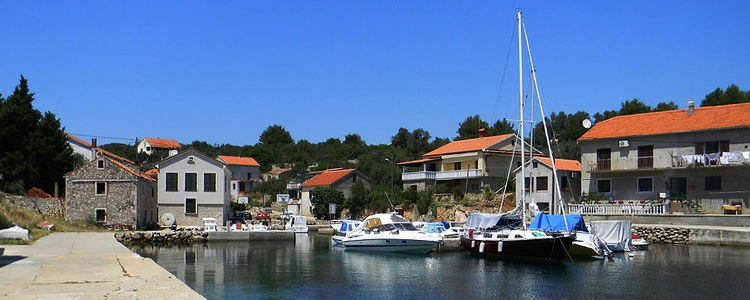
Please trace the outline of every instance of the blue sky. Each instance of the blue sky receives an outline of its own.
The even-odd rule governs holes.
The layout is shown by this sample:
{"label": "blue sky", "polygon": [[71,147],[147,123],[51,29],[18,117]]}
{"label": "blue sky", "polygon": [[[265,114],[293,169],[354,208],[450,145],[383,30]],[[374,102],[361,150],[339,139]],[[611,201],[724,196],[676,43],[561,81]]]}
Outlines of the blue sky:
{"label": "blue sky", "polygon": [[[357,132],[370,144],[388,143],[399,127],[428,129],[432,136],[455,137],[458,123],[474,113],[489,121],[501,118],[517,119],[517,84],[515,51],[506,65],[515,22],[516,1],[103,1],[2,1],[0,24],[0,94],[9,95],[23,73],[36,95],[36,108],[55,112],[69,132],[87,135],[134,138],[147,136],[176,139],[183,143],[204,139],[210,143],[255,144],[264,128],[275,123],[283,125],[295,138],[316,142]],[[673,101],[684,108],[689,99],[701,100],[709,91],[735,83],[750,90],[750,1],[624,1],[616,4],[609,1],[521,1],[542,92],[548,111],[595,112],[619,108],[620,102],[637,97],[651,106],[661,101]],[[100,139],[100,143],[119,140]]]}

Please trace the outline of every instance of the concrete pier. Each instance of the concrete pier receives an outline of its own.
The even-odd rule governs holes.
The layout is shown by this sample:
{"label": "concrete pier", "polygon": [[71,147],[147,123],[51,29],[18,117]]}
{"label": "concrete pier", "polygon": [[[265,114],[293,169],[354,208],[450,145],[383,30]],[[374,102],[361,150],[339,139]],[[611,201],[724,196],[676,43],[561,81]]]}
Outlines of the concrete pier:
{"label": "concrete pier", "polygon": [[210,242],[213,241],[295,241],[295,232],[288,230],[281,231],[277,230],[273,230],[271,231],[258,231],[236,232],[209,232],[207,240]]}
{"label": "concrete pier", "polygon": [[115,240],[112,233],[54,233],[37,241],[32,245],[0,245],[5,250],[0,259],[0,299],[206,299],[150,259],[140,257]]}

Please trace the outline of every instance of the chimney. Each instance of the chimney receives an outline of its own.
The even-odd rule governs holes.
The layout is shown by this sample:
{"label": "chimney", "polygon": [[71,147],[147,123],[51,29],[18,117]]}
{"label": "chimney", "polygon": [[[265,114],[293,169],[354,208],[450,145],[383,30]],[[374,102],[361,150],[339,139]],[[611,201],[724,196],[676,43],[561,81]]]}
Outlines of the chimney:
{"label": "chimney", "polygon": [[484,128],[480,128],[478,132],[479,133],[479,137],[482,138],[486,136],[486,129]]}
{"label": "chimney", "polygon": [[97,140],[96,138],[92,138],[91,142],[92,148],[96,148],[97,146]]}
{"label": "chimney", "polygon": [[694,112],[695,107],[694,104],[694,100],[689,100],[688,103],[688,115],[692,115]]}

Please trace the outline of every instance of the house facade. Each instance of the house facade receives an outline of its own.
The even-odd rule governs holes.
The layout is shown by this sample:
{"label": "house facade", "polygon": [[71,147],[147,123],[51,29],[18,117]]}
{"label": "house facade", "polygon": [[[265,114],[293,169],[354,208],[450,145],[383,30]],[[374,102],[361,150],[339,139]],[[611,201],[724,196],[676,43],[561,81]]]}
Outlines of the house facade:
{"label": "house facade", "polygon": [[174,140],[153,138],[149,138],[147,137],[140,141],[137,146],[137,153],[146,153],[147,155],[151,155],[157,150],[167,150],[170,156],[176,155],[181,146],[178,142]]}
{"label": "house facade", "polygon": [[316,188],[325,186],[329,186],[339,191],[343,194],[345,199],[352,198],[352,188],[355,184],[360,183],[368,190],[371,189],[372,185],[367,177],[360,172],[354,169],[345,169],[338,168],[334,169],[329,169],[321,171],[316,175],[303,183],[294,186],[299,190],[299,198],[290,200],[290,212],[306,216],[312,216],[312,191]]}
{"label": "house facade", "polygon": [[[534,203],[541,212],[560,214],[559,206],[560,202],[556,199],[560,198],[565,203],[577,202],[580,197],[580,190],[581,166],[580,162],[573,160],[559,159],[555,159],[555,168],[557,172],[554,176],[551,160],[547,157],[534,157],[526,163],[525,168],[526,176],[521,176],[521,168],[515,169],[515,187],[516,185],[515,195],[517,205],[522,204],[521,197],[525,193],[526,203]],[[556,195],[556,181],[560,186],[560,196]],[[525,184],[525,190],[523,190],[522,184]]]}
{"label": "house facade", "polygon": [[[516,146],[517,137],[514,133],[494,136],[482,136],[478,138],[454,141],[439,148],[425,154],[418,160],[402,162],[396,164],[402,167],[402,180],[404,189],[422,190],[437,184],[444,184],[448,186],[461,186],[465,191],[474,193],[479,192],[483,186],[494,191],[502,187],[505,183],[505,178],[509,176],[509,170],[520,165],[520,147]],[[540,154],[538,150],[533,150],[535,154]]]}
{"label": "house facade", "polygon": [[251,157],[229,156],[225,156],[221,155],[216,159],[226,164],[230,169],[232,176],[230,180],[230,194],[232,201],[237,202],[239,196],[243,196],[251,191],[260,181],[260,166],[258,162]]}
{"label": "house facade", "polygon": [[265,181],[276,180],[280,179],[280,177],[285,175],[286,174],[291,171],[291,168],[275,168],[270,171],[262,174],[261,173],[262,180]]}
{"label": "house facade", "polygon": [[86,161],[90,161],[95,159],[97,154],[104,155],[121,163],[131,167],[136,165],[134,162],[110,152],[103,149],[97,146],[97,139],[92,139],[90,143],[71,134],[66,133],[68,143],[73,150],[74,153],[82,156]]}
{"label": "house facade", "polygon": [[671,199],[685,199],[699,203],[704,210],[719,212],[722,205],[740,202],[745,207],[749,206],[750,192],[747,188],[750,177],[750,117],[750,103],[694,108],[692,100],[686,109],[614,117],[596,124],[578,140],[582,153],[582,189],[584,193],[600,193],[615,201],[635,201],[655,199],[664,196]]}
{"label": "house facade", "polygon": [[229,218],[230,192],[229,182],[232,175],[227,165],[193,149],[189,149],[176,155],[167,158],[157,163],[158,175],[158,206],[161,223],[164,219],[165,214],[171,215],[178,226],[203,226],[203,218],[216,218],[218,223],[223,224]]}
{"label": "house facade", "polygon": [[103,154],[99,153],[96,158],[83,164],[65,175],[65,180],[67,195],[65,203],[67,221],[91,221],[107,226],[116,226],[121,225],[138,229],[146,228],[157,224],[156,181]]}

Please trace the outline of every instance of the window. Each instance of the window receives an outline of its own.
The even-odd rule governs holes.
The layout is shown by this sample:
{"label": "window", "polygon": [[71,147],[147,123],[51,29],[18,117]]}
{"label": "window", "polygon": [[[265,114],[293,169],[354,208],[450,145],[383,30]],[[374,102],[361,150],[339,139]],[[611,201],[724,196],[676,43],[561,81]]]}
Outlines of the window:
{"label": "window", "polygon": [[197,202],[195,198],[186,198],[185,203],[185,214],[197,214]]}
{"label": "window", "polygon": [[611,149],[607,148],[603,148],[605,149],[597,149],[597,169],[600,170],[610,170],[611,168]]}
{"label": "window", "polygon": [[611,181],[608,179],[601,179],[597,180],[597,192],[602,193],[609,193],[611,190]]}
{"label": "window", "polygon": [[527,191],[529,191],[531,187],[530,188],[531,184],[530,177],[526,177],[524,180],[524,184],[526,192]]}
{"label": "window", "polygon": [[101,159],[97,161],[97,168],[100,169],[104,169],[104,160],[101,160]]}
{"label": "window", "polygon": [[236,183],[232,183],[232,190],[236,190]]}
{"label": "window", "polygon": [[548,190],[548,177],[544,176],[545,177],[536,177],[536,190]]}
{"label": "window", "polygon": [[654,159],[653,154],[653,146],[641,146],[637,148],[638,156],[638,168],[653,168],[653,163]]}
{"label": "window", "polygon": [[96,182],[95,185],[96,191],[96,195],[106,195],[106,183],[104,182]]}
{"label": "window", "polygon": [[560,179],[560,187],[562,191],[567,191],[569,187],[568,185],[569,185],[567,176],[561,176]]}
{"label": "window", "polygon": [[478,162],[478,160],[475,160],[474,163],[475,169],[479,169]]}
{"label": "window", "polygon": [[95,211],[95,217],[97,222],[105,222],[106,220],[106,210],[101,208],[97,208]]}
{"label": "window", "polygon": [[638,192],[653,192],[653,178],[649,177],[644,177],[646,178],[638,178],[637,181],[637,188]]}
{"label": "window", "polygon": [[239,191],[245,191],[245,182],[241,182],[240,180],[239,185]]}
{"label": "window", "polygon": [[247,174],[247,179],[252,179],[252,174],[253,173],[249,172]]}
{"label": "window", "polygon": [[454,170],[461,170],[461,163],[459,162],[455,162],[454,165]]}
{"label": "window", "polygon": [[721,176],[706,176],[705,179],[705,191],[720,191],[721,189]]}
{"label": "window", "polygon": [[151,147],[146,147],[146,149],[145,147],[146,151],[151,151]]}
{"label": "window", "polygon": [[410,189],[414,191],[416,191],[418,187],[416,186],[418,185],[410,185]]}
{"label": "window", "polygon": [[166,173],[166,191],[177,191],[178,189],[178,174],[176,173]]}
{"label": "window", "polygon": [[185,191],[197,191],[197,174],[195,173],[185,173]]}
{"label": "window", "polygon": [[356,183],[357,181],[357,177],[355,173],[352,178],[352,183]]}
{"label": "window", "polygon": [[215,192],[216,190],[216,174],[214,173],[204,173],[204,192]]}

